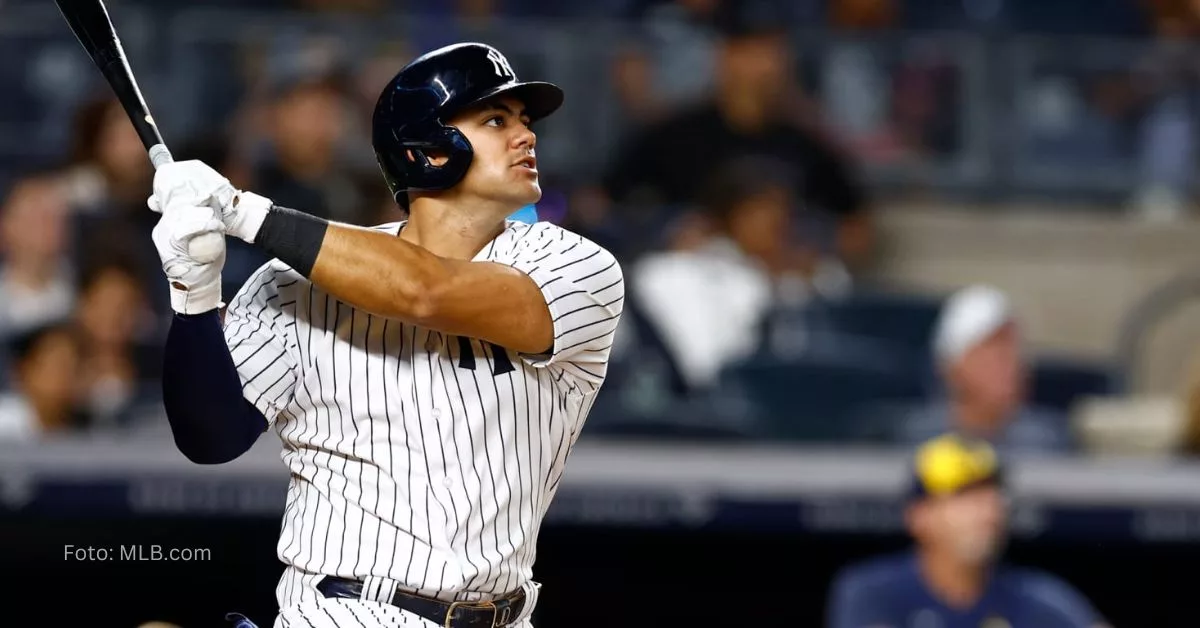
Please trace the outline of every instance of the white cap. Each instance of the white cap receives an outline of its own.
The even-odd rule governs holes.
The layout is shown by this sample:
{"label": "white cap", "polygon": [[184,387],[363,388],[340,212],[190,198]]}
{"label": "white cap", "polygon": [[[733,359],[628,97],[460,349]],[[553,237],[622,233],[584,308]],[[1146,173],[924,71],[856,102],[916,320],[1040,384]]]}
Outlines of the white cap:
{"label": "white cap", "polygon": [[1013,320],[1013,312],[1007,296],[1000,290],[991,286],[975,285],[963,289],[950,296],[943,307],[935,330],[933,352],[940,363],[952,363],[979,343],[988,338],[1007,323]]}

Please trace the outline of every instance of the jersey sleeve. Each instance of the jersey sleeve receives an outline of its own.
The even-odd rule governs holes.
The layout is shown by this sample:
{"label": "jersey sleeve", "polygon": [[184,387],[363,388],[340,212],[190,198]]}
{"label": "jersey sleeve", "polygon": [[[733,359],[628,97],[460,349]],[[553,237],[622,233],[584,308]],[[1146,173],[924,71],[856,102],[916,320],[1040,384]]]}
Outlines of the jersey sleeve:
{"label": "jersey sleeve", "polygon": [[590,240],[547,223],[538,223],[530,228],[530,233],[519,241],[510,265],[530,276],[542,292],[553,320],[554,342],[549,354],[522,356],[535,367],[558,366],[582,381],[598,386],[604,379],[613,340],[623,309],[625,288],[622,267],[610,252]]}
{"label": "jersey sleeve", "polygon": [[[273,261],[262,267],[250,277],[232,300],[224,318],[224,336],[242,383],[243,396],[251,403],[273,424],[281,410],[290,402],[297,380],[297,368],[293,353],[289,350],[288,331],[295,323],[291,313],[295,311],[284,298],[283,293],[300,281],[294,272]],[[286,297],[294,304],[294,297]]]}

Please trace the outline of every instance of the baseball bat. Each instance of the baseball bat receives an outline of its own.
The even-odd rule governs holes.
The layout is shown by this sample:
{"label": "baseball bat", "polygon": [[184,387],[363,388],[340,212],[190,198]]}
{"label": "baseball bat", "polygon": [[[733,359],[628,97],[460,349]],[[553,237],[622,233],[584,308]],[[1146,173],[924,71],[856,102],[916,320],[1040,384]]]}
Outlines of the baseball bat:
{"label": "baseball bat", "polygon": [[[103,0],[54,0],[67,24],[113,91],[127,114],[146,150],[151,163],[155,169],[172,162],[173,158],[165,143],[139,87]],[[189,255],[200,263],[209,263],[217,260],[224,236],[218,232],[196,236],[189,243]]]}

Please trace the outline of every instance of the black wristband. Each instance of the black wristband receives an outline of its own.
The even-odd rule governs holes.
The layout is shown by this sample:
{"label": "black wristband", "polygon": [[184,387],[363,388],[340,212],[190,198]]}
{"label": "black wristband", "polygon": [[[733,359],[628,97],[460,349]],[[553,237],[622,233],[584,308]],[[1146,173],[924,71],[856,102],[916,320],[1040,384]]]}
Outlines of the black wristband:
{"label": "black wristband", "polygon": [[271,256],[278,259],[306,277],[310,277],[329,225],[327,220],[295,210],[273,205],[269,210],[254,240],[256,244]]}

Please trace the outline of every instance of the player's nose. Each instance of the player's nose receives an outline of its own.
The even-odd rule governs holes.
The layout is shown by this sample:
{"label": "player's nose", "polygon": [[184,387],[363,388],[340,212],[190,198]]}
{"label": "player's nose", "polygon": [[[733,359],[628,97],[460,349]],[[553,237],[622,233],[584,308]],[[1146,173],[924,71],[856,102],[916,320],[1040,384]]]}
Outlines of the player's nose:
{"label": "player's nose", "polygon": [[536,146],[537,136],[528,126],[522,126],[518,132],[513,136],[514,148],[521,148],[532,149]]}

